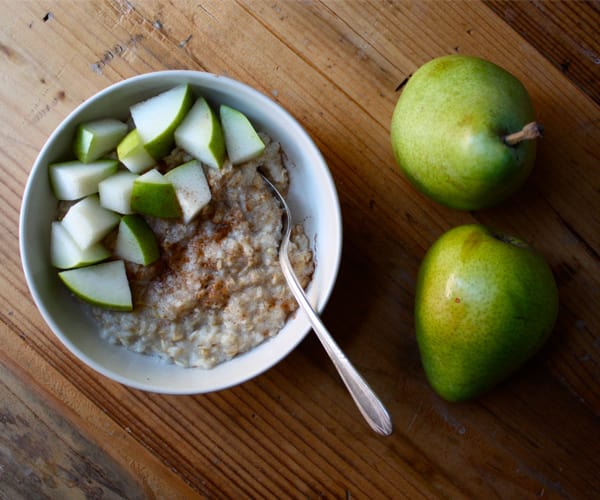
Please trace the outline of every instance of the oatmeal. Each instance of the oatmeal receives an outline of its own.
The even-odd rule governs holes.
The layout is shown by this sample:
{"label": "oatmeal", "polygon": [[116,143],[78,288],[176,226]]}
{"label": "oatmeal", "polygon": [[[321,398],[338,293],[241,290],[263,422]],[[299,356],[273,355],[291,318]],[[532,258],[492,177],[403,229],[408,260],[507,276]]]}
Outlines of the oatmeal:
{"label": "oatmeal", "polygon": [[[204,167],[213,198],[197,218],[186,224],[172,219],[146,218],[158,239],[161,249],[161,259],[146,267],[127,262],[127,267],[134,303],[134,311],[124,313],[94,307],[90,309],[101,327],[101,335],[111,343],[121,344],[136,352],[160,356],[182,366],[210,368],[250,349],[278,333],[297,306],[280,269],[278,251],[282,231],[281,208],[256,171],[259,165],[278,188],[285,192],[289,183],[287,170],[279,144],[263,137],[267,146],[264,154],[258,159],[233,167],[228,163],[220,170]],[[300,224],[293,228],[290,249],[290,260],[303,288],[309,283],[314,269],[313,257],[309,242]],[[165,163],[163,171],[182,162],[182,153],[176,151]]]}

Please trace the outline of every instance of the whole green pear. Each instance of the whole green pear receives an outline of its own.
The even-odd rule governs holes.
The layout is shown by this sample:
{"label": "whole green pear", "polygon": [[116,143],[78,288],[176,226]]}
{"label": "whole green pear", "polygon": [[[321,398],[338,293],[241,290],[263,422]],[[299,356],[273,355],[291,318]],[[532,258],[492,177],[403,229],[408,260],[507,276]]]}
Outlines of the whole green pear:
{"label": "whole green pear", "polygon": [[415,323],[416,335],[423,366],[429,382],[436,392],[448,401],[464,401],[484,393],[513,373],[542,346],[552,331],[556,320],[558,307],[558,293],[553,275],[543,257],[530,246],[517,238],[498,233],[485,226],[475,224],[459,226],[443,234],[428,251],[419,270],[415,301]]}
{"label": "whole green pear", "polygon": [[466,55],[450,55],[434,59],[423,65],[410,77],[397,102],[391,122],[391,142],[394,154],[400,169],[414,186],[437,202],[449,207],[464,210],[476,210],[494,205],[510,196],[524,183],[534,165],[536,148],[536,138],[541,136],[541,129],[534,121],[534,109],[528,92],[518,79],[502,68],[486,60]]}

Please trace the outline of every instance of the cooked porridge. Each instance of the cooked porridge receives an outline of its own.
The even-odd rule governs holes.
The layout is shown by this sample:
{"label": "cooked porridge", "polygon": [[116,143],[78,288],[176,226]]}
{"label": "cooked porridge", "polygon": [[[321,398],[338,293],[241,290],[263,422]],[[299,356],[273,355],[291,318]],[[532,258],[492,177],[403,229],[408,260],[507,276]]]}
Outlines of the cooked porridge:
{"label": "cooked porridge", "polygon": [[[204,168],[212,193],[212,200],[198,217],[188,224],[171,219],[147,218],[158,239],[161,249],[161,259],[149,266],[126,263],[134,304],[134,312],[119,312],[92,307],[92,314],[101,326],[101,335],[109,342],[123,345],[136,352],[163,357],[181,366],[210,368],[250,349],[278,333],[297,306],[280,269],[278,251],[282,231],[281,208],[256,171],[259,165],[281,191],[286,192],[289,181],[285,158],[278,144],[263,136],[267,146],[264,154],[258,159],[233,167],[228,163],[220,170]],[[313,255],[302,225],[293,228],[290,249],[290,260],[303,288],[309,283],[314,270]],[[165,162],[164,171],[185,161],[182,151],[175,151]]]}

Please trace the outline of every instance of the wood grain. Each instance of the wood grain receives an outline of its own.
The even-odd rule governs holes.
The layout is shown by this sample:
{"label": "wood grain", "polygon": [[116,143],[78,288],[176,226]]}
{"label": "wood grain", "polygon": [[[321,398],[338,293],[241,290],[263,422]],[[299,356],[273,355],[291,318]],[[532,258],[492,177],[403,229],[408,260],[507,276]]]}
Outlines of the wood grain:
{"label": "wood grain", "polygon": [[600,28],[600,4],[596,1],[563,1],[550,3],[529,1],[521,2],[515,9],[514,2],[506,1],[487,0],[486,4],[529,42],[546,58],[598,104],[600,104],[600,41],[598,35]]}
{"label": "wood grain", "polygon": [[[2,403],[0,414],[3,430],[0,440],[1,445],[0,460],[2,464],[2,498],[17,498],[21,497],[38,498],[50,490],[58,497],[66,497],[76,489],[88,497],[114,497],[143,498],[142,490],[136,479],[128,474],[74,427],[64,419],[60,412],[48,406],[46,399],[30,392],[30,386],[26,386],[23,380],[2,364],[1,374],[3,383],[1,387]],[[43,429],[43,435],[38,434]]]}
{"label": "wood grain", "polygon": [[[598,67],[584,47],[597,51],[598,4],[561,3],[320,1],[308,2],[176,1],[22,2],[0,0],[0,136],[2,265],[0,269],[0,392],[0,499],[37,496],[185,498],[197,497],[310,498],[527,497],[594,498],[600,494],[598,419],[600,408],[600,205]],[[24,281],[18,251],[18,219],[22,194],[33,160],[51,132],[74,107],[109,84],[140,73],[178,67],[228,75],[249,84],[278,101],[302,123],[323,152],[338,188],[344,223],[344,253],[339,279],[323,318],[333,335],[388,406],[395,423],[395,435],[385,440],[370,433],[315,338],[310,336],[286,359],[257,379],[220,393],[182,397],[143,393],[107,380],[74,358],[54,337],[35,308]],[[418,357],[412,323],[415,279],[423,253],[442,232],[458,224],[475,221],[491,224],[529,240],[548,258],[559,284],[561,307],[555,332],[547,346],[513,378],[475,402],[449,405],[435,395],[427,384]],[[442,208],[416,192],[397,171],[389,143],[389,122],[401,83],[424,62],[440,54],[470,53],[493,60],[519,77],[529,90],[545,130],[535,170],[524,189],[508,202],[487,211],[464,213]]]}

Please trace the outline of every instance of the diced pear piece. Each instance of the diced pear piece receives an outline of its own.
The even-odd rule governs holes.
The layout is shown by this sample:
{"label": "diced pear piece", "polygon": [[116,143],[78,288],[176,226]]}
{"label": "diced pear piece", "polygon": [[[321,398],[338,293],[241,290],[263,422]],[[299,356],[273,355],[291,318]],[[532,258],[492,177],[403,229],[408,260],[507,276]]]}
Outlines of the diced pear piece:
{"label": "diced pear piece", "polygon": [[174,187],[171,182],[164,177],[157,169],[153,169],[140,176],[134,181],[131,198],[131,209],[136,213],[158,217],[167,218],[176,218],[182,215],[181,209],[176,194]]}
{"label": "diced pear piece", "polygon": [[152,263],[158,259],[160,255],[158,243],[152,230],[142,216],[134,214],[132,215],[126,215],[121,218],[115,248],[115,256],[138,264],[147,265]]}
{"label": "diced pear piece", "polygon": [[118,159],[128,169],[132,172],[139,174],[145,172],[156,164],[155,160],[148,152],[143,145],[137,129],[133,129],[126,135],[118,145],[116,150]]}
{"label": "diced pear piece", "polygon": [[261,155],[264,151],[265,145],[257,133],[252,124],[244,114],[237,110],[225,105],[220,105],[220,115],[221,123],[225,139],[227,154],[230,161],[234,165],[248,161]]}
{"label": "diced pear piece", "polygon": [[174,137],[176,145],[184,150],[198,160],[213,168],[221,168],[225,160],[226,155],[224,138],[221,126],[216,115],[208,103],[205,98],[200,97],[196,101],[181,123],[175,131]]}
{"label": "diced pear piece", "polygon": [[199,161],[193,160],[171,170],[165,174],[165,178],[173,184],[177,198],[183,214],[183,223],[189,223],[211,199],[211,192],[203,168]]}
{"label": "diced pear piece", "polygon": [[131,199],[134,181],[140,176],[128,171],[120,171],[100,182],[98,187],[100,203],[102,207],[120,214],[129,214],[133,212],[131,205]]}
{"label": "diced pear piece", "polygon": [[100,243],[95,244],[83,250],[79,247],[68,232],[59,221],[53,221],[51,227],[51,245],[50,252],[52,265],[60,269],[67,269],[80,267],[90,265],[106,259],[110,256],[110,251]]}
{"label": "diced pear piece", "polygon": [[74,153],[80,161],[87,163],[94,161],[113,150],[126,134],[128,129],[126,124],[118,120],[110,118],[96,120],[81,124],[77,128],[74,144]]}
{"label": "diced pear piece", "polygon": [[188,84],[182,84],[171,89],[130,107],[131,115],[143,144],[148,153],[155,159],[159,159],[167,155],[173,147],[175,130],[184,118],[192,105],[193,99],[192,93]]}
{"label": "diced pear piece", "polygon": [[121,311],[129,311],[133,310],[132,296],[123,260],[116,260],[89,266],[58,272],[59,277],[72,292],[82,299],[92,304],[106,308]]}
{"label": "diced pear piece", "polygon": [[100,160],[87,164],[76,160],[49,164],[49,175],[51,186],[55,196],[59,200],[76,200],[97,192],[99,182],[111,175],[115,173],[118,167],[118,161],[114,160]]}
{"label": "diced pear piece", "polygon": [[110,231],[118,225],[120,218],[117,214],[102,207],[100,204],[98,195],[90,195],[71,206],[65,215],[62,220],[62,225],[69,233],[77,245],[84,250],[103,239]]}

